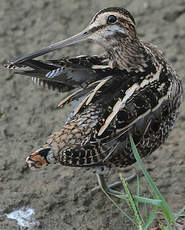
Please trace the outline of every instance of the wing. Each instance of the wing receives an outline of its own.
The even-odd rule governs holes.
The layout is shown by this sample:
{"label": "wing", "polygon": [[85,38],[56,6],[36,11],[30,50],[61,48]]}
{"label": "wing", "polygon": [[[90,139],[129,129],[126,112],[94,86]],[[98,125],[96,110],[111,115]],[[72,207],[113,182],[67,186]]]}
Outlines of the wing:
{"label": "wing", "polygon": [[99,68],[96,66],[106,66],[107,60],[105,56],[80,56],[72,58],[65,58],[58,60],[49,60],[45,61],[35,60],[29,60],[24,62],[20,64],[14,65],[10,64],[4,66],[8,69],[11,70],[16,74],[31,76],[34,82],[35,83],[42,86],[54,89],[56,88],[62,91],[67,91],[76,88],[85,87],[92,82],[97,81],[105,77],[108,69]]}
{"label": "wing", "polygon": [[[176,82],[172,82],[170,74],[164,67],[160,66],[155,72],[136,73],[126,73],[123,71],[121,76],[120,74],[110,77],[101,88],[97,91],[89,105],[88,106],[85,102],[78,113],[85,113],[90,114],[90,107],[96,106],[95,111],[100,110],[98,121],[87,141],[86,144],[81,144],[78,148],[72,149],[68,152],[65,152],[65,159],[69,159],[69,162],[73,162],[73,165],[83,166],[87,166],[101,164],[106,161],[107,162],[115,154],[120,151],[121,153],[127,147],[128,133],[133,135],[136,145],[140,143],[146,132],[157,133],[160,128],[162,123],[167,119],[168,115],[172,113],[171,97],[173,96],[172,88],[177,90],[179,86],[178,83],[175,87]],[[177,97],[174,101],[177,101]]]}
{"label": "wing", "polygon": [[12,65],[6,65],[6,68],[10,69],[16,74],[24,75],[32,77],[33,82],[43,87],[46,87],[50,89],[57,89],[63,92],[68,91],[74,89],[78,89],[59,103],[58,107],[62,108],[65,105],[73,101],[74,110],[70,117],[69,121],[73,116],[77,114],[84,105],[89,105],[93,99],[95,95],[99,92],[105,83],[109,80],[116,74],[120,72],[118,69],[112,69],[107,65],[108,63],[106,56],[79,56],[72,58],[66,58],[58,60],[49,60],[44,62],[37,60],[29,60],[24,62],[20,64]]}
{"label": "wing", "polygon": [[[161,65],[154,73],[147,74],[147,72],[142,75],[132,73],[128,74],[124,81],[118,78],[117,83],[115,81],[113,82],[114,86],[111,85],[108,90],[109,94],[106,98],[111,98],[111,93],[113,97],[108,103],[109,108],[108,111],[110,112],[105,111],[101,121],[103,121],[99,127],[97,137],[101,138],[106,136],[105,133],[111,131],[108,129],[114,129],[114,137],[118,137],[123,134],[127,131],[134,127],[138,127],[139,130],[144,133],[145,128],[148,126],[148,122],[152,119],[156,119],[161,116],[159,114],[163,107],[164,107],[169,103],[171,94],[172,82],[165,77],[164,76],[164,70]],[[116,86],[117,90],[114,90]],[[143,130],[140,128],[143,127]]]}

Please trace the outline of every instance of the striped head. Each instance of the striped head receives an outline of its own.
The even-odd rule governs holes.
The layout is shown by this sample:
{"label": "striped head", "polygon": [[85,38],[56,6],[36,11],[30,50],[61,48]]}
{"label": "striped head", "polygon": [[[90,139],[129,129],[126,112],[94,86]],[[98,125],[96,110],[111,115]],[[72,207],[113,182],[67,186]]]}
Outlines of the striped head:
{"label": "striped head", "polygon": [[102,45],[103,47],[108,48],[108,49],[116,43],[121,41],[122,40],[130,38],[131,39],[136,37],[135,22],[135,21],[133,17],[126,9],[122,8],[106,8],[97,13],[93,18],[90,23],[88,27],[89,33],[90,34],[89,38],[96,41]]}
{"label": "striped head", "polygon": [[114,44],[120,43],[120,41],[124,42],[124,40],[131,40],[136,38],[135,23],[133,16],[129,12],[123,8],[111,7],[113,8],[107,8],[100,11],[94,16],[88,26],[81,32],[65,40],[56,43],[26,56],[22,57],[11,63],[13,65],[24,63],[26,61],[56,50],[84,40],[93,40],[101,45],[107,50],[116,45]]}

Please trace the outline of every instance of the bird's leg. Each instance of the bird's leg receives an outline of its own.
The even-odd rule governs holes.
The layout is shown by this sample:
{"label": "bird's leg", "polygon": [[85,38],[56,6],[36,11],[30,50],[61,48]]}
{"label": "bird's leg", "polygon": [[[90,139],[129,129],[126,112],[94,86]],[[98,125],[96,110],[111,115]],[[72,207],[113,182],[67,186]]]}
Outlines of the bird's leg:
{"label": "bird's leg", "polygon": [[[98,187],[100,188],[104,188],[102,189],[107,193],[111,195],[121,195],[122,193],[118,191],[112,189],[112,186],[107,185],[106,181],[105,180],[104,175],[96,174],[97,176],[98,181],[99,185]],[[117,187],[119,184],[119,183],[117,183]],[[121,185],[121,180],[120,182]],[[114,186],[116,186],[115,184]]]}
{"label": "bird's leg", "polygon": [[[96,174],[97,176],[98,182],[99,184],[100,185],[91,190],[93,192],[96,190],[103,188],[103,190],[107,193],[111,195],[122,195],[124,194],[116,190],[112,189],[113,188],[114,188],[121,185],[123,183],[120,181],[118,181],[112,184],[108,185],[107,184],[105,180],[104,175],[100,174]],[[124,180],[127,181],[131,181],[136,178],[137,174],[134,174],[129,177]]]}

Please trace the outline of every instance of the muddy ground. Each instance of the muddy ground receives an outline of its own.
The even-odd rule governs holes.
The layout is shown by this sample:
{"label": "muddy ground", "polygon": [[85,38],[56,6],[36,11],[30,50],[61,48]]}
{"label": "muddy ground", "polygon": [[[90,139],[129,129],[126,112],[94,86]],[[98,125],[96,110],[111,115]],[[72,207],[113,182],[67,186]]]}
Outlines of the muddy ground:
{"label": "muddy ground", "polygon": [[[112,230],[134,229],[133,225],[117,210],[101,191],[92,195],[89,191],[97,184],[96,176],[84,169],[64,167],[57,165],[48,167],[36,172],[25,169],[25,159],[28,154],[39,147],[53,131],[62,127],[70,110],[70,106],[61,111],[55,108],[65,94],[41,89],[33,85],[29,77],[13,76],[6,71],[0,71],[0,215],[11,212],[22,207],[28,207],[35,210],[35,217],[36,224],[32,229],[67,230],[103,230],[107,229]],[[50,1],[36,0],[32,1],[24,0],[0,0],[0,63],[5,63],[18,57],[65,38],[82,30],[87,24],[96,11],[108,6],[121,6],[130,10],[135,17],[137,24],[137,31],[143,40],[152,42],[162,49],[179,74],[185,85],[185,0],[132,0],[116,0],[112,1],[98,0],[58,0]],[[184,158],[185,154],[185,104],[182,104],[180,116],[172,133],[164,145],[145,161],[145,166],[151,174],[159,188],[175,213],[185,204],[185,163]],[[94,53],[99,53],[99,47],[92,43],[82,43],[45,56],[55,58],[68,55],[74,55]],[[0,230],[21,229],[15,220],[0,216]],[[116,200],[124,210],[128,210],[126,204],[120,201]],[[119,176],[115,174],[110,177],[110,181],[116,180]],[[125,169],[123,175],[130,175],[130,169]],[[130,187],[134,190],[137,183],[133,182]],[[146,189],[142,188],[147,197]]]}

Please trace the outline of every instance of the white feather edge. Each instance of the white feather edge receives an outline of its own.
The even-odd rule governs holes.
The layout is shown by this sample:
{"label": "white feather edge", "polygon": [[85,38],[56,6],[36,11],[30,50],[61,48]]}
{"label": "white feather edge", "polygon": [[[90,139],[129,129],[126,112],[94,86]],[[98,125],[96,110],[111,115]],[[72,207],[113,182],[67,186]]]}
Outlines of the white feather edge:
{"label": "white feather edge", "polygon": [[104,79],[96,86],[91,94],[86,102],[86,106],[87,105],[90,103],[97,92],[108,80],[112,78],[112,76],[107,77],[106,79]]}

